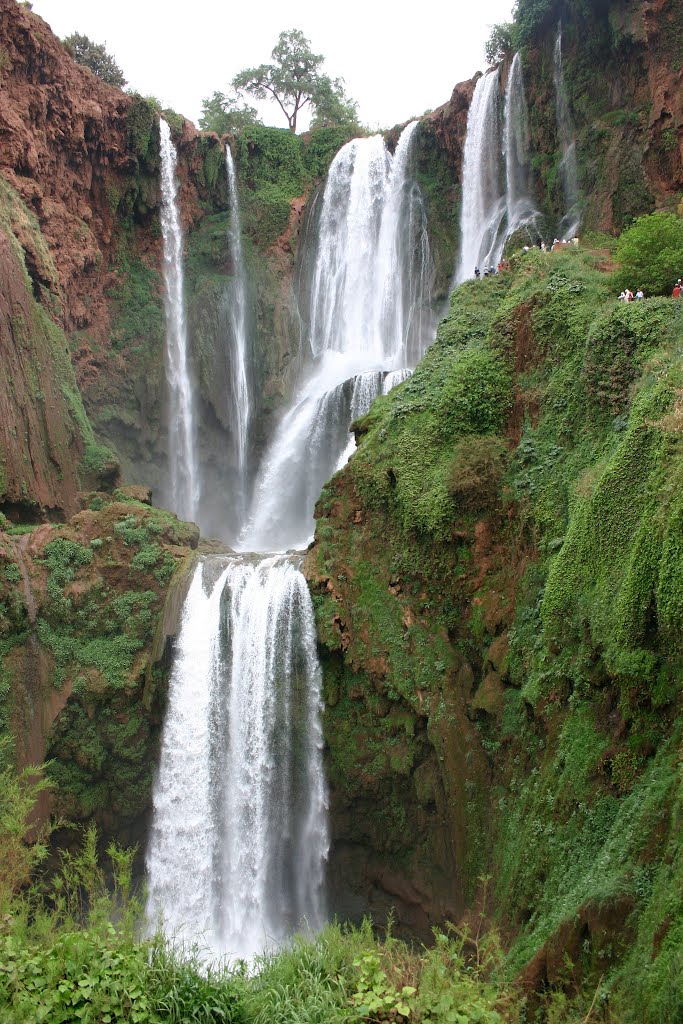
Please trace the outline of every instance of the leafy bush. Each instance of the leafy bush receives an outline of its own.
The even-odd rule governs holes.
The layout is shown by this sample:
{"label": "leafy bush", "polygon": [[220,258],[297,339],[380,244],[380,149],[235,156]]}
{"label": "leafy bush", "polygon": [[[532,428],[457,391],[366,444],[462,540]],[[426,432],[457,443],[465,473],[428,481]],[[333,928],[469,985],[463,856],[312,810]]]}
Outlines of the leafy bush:
{"label": "leafy bush", "polygon": [[204,131],[212,131],[220,136],[237,133],[249,125],[261,123],[257,110],[243,102],[235,95],[214,91],[212,96],[202,100],[202,114],[199,121],[199,127]]}
{"label": "leafy bush", "polygon": [[514,23],[519,45],[523,45],[532,41],[544,27],[557,20],[560,6],[559,0],[517,0],[514,12]]}
{"label": "leafy bush", "polygon": [[674,213],[658,211],[641,217],[621,235],[617,243],[616,258],[621,267],[615,274],[615,287],[643,288],[646,294],[663,295],[670,294],[677,279],[683,275],[683,218]]}
{"label": "leafy bush", "polygon": [[104,44],[96,44],[85,35],[78,33],[74,33],[63,40],[64,44],[72,55],[76,62],[87,67],[103,81],[108,84],[122,88],[127,83],[122,71],[112,56],[108,53]]}
{"label": "leafy bush", "polygon": [[494,64],[504,59],[511,51],[513,46],[512,37],[513,27],[511,23],[500,23],[494,25],[488,39],[485,44],[485,57],[489,64]]}
{"label": "leafy bush", "polygon": [[671,338],[680,320],[679,315],[683,309],[664,299],[655,299],[647,303],[617,303],[596,318],[587,338],[582,376],[588,398],[607,409],[615,416],[624,411],[628,405],[630,386],[641,372],[643,359]]}
{"label": "leafy bush", "polygon": [[480,509],[489,506],[496,497],[505,469],[508,451],[506,446],[499,438],[492,435],[475,435],[464,438],[455,445],[450,471],[449,491],[458,506],[467,511]]}

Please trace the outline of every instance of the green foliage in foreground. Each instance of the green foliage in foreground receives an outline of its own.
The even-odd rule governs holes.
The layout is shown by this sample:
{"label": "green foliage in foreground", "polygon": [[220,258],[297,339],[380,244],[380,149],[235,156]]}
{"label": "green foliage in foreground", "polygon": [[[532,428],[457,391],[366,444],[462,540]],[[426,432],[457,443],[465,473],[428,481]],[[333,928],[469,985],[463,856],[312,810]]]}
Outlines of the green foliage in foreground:
{"label": "green foliage in foreground", "polygon": [[683,219],[676,214],[664,211],[658,211],[640,218],[620,236],[616,251],[616,259],[621,266],[616,275],[617,287],[643,288],[647,295],[670,295],[676,281],[683,276]]}
{"label": "green foliage in foreground", "polygon": [[[46,835],[26,841],[26,823],[39,792],[45,788],[40,768],[18,776],[6,762],[0,773],[0,1020],[5,1024],[70,1024],[76,1020],[92,1024],[192,1024],[358,1024],[362,1021],[426,1024],[501,1024],[503,1020],[517,1021],[521,1001],[513,991],[503,996],[493,979],[500,960],[496,937],[485,940],[454,931],[436,934],[433,948],[412,951],[389,934],[380,943],[367,920],[359,929],[329,925],[315,938],[297,937],[282,951],[261,954],[249,968],[243,961],[210,963],[200,948],[176,948],[161,935],[140,939],[143,904],[132,895],[132,867],[135,850],[123,850],[113,844],[106,850],[110,866],[106,876],[100,861],[96,829],[88,828],[78,850],[61,850],[57,872],[36,882],[36,871],[47,855]],[[26,888],[32,872],[35,885]]]}
{"label": "green foliage in foreground", "polygon": [[[46,835],[26,841],[26,823],[38,794],[45,786],[39,769],[19,775],[5,761],[0,768],[0,1020],[5,1024],[117,1024],[124,1021],[139,1024],[357,1024],[363,1021],[427,1024],[494,1024],[520,1018],[499,1013],[502,1003],[511,1009],[520,1004],[515,994],[502,995],[490,978],[496,965],[496,944],[454,933],[437,935],[434,948],[413,952],[389,935],[379,943],[367,921],[358,929],[329,925],[316,939],[295,938],[287,949],[259,956],[254,964],[209,962],[200,948],[176,948],[161,935],[140,939],[143,906],[132,894],[132,867],[135,850],[122,850],[113,843],[108,849],[109,881],[100,863],[96,829],[89,827],[78,850],[61,850],[57,872],[36,882],[36,871],[47,855]],[[476,950],[472,959],[465,956],[467,942]],[[34,886],[26,888],[33,872]]]}

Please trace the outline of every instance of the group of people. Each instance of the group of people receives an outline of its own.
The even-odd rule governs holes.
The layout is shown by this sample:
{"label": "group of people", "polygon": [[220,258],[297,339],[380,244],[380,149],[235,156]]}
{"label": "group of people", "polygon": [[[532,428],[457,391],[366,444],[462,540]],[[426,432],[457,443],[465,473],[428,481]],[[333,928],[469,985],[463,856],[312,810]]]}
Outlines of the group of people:
{"label": "group of people", "polygon": [[[618,297],[618,300],[628,302],[636,300],[643,300],[645,297],[642,288],[639,288],[635,294],[628,288],[623,290]],[[683,279],[679,278],[674,286],[672,293],[672,298],[683,298]]]}
{"label": "group of people", "polygon": [[[550,252],[557,248],[568,245],[578,246],[579,242],[578,236],[575,236],[568,240],[555,238],[551,246],[539,238],[534,246],[524,245],[523,252],[529,252],[531,248],[538,248],[545,252]],[[482,277],[487,277],[492,276],[501,271],[509,269],[509,261],[505,257],[497,266],[493,265],[484,267],[483,272],[477,265],[474,269],[474,277],[478,280]],[[644,297],[641,293],[635,297]],[[683,294],[683,284],[681,284],[681,291]],[[624,298],[624,292],[620,297]]]}
{"label": "group of people", "polygon": [[478,266],[474,268],[474,276],[478,281],[482,275],[484,277],[492,276],[499,272],[504,271],[509,269],[510,265],[508,260],[504,257],[496,266],[492,265],[483,269],[483,274]]}

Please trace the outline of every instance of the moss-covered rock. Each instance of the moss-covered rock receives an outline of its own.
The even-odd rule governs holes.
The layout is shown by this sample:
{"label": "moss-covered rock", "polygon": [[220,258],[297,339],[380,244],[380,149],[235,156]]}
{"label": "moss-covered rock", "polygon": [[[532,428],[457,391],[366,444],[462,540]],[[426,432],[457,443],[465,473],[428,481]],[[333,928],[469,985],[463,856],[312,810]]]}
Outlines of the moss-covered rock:
{"label": "moss-covered rock", "polygon": [[168,652],[167,639],[175,632],[178,616],[165,614],[166,596],[188,568],[198,541],[197,527],[122,494],[115,500],[106,495],[93,496],[89,507],[60,527],[42,526],[22,535],[0,534],[0,586],[5,591],[0,602],[0,681],[3,685],[4,720],[16,738],[17,762],[23,764],[49,759],[48,774],[54,785],[51,800],[52,812],[69,820],[96,820],[107,834],[136,839],[149,802],[164,701]]}
{"label": "moss-covered rock", "polygon": [[[358,450],[320,498],[315,545],[307,557],[325,671],[326,731],[333,798],[333,878],[341,907],[359,902],[342,871],[351,849],[378,908],[396,902],[399,925],[425,924],[450,908],[471,906],[480,873],[493,871],[496,915],[513,937],[508,966],[535,992],[545,984],[561,987],[604,976],[628,1019],[666,1020],[662,1007],[676,1006],[675,937],[644,953],[654,934],[675,935],[682,909],[676,899],[660,910],[654,902],[681,857],[676,832],[681,721],[680,606],[680,401],[682,317],[675,299],[618,305],[590,253],[567,251],[514,256],[511,272],[457,288],[435,344],[410,380],[379,401],[356,427]],[[649,958],[663,987],[656,1012],[650,1008]],[[638,997],[625,992],[629,970],[638,976]]]}

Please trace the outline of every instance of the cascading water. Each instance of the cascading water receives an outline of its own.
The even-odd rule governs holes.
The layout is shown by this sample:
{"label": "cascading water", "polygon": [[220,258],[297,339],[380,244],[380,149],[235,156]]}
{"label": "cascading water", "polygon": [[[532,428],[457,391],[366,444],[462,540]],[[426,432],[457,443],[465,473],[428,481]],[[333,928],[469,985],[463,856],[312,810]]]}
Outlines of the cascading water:
{"label": "cascading water", "polygon": [[[152,929],[161,917],[166,930],[189,943],[199,940],[215,952],[245,957],[283,940],[304,923],[315,930],[324,921],[324,870],[328,846],[326,791],[322,765],[321,681],[311,600],[296,554],[205,556],[196,569],[184,606],[171,679],[147,860],[149,880],[148,920]],[[305,545],[313,531],[313,506],[322,485],[351,451],[349,423],[368,410],[373,399],[407,377],[404,361],[420,356],[434,322],[427,310],[432,272],[422,198],[408,174],[413,124],[406,129],[392,158],[379,137],[349,143],[334,160],[323,198],[308,320],[312,363],[262,465],[252,504],[253,513],[241,536],[242,550],[280,551]]]}
{"label": "cascading water", "polygon": [[563,71],[562,52],[562,27],[560,22],[554,49],[554,81],[556,101],[556,118],[558,138],[562,155],[559,167],[559,175],[562,186],[565,214],[560,224],[559,233],[561,238],[569,239],[575,236],[580,226],[581,214],[578,185],[578,172],[573,124],[570,111]]}
{"label": "cascading water", "polygon": [[185,604],[171,679],[158,779],[154,794],[154,822],[147,859],[149,880],[148,917],[153,925],[162,917],[165,928],[181,942],[201,939],[210,949],[245,958],[282,939],[304,924],[315,930],[324,922],[324,864],[327,852],[326,791],[322,762],[321,685],[310,596],[304,577],[286,556],[257,561],[210,558],[197,565]]}
{"label": "cascading water", "polygon": [[419,190],[409,175],[410,157],[417,121],[405,127],[392,158],[380,136],[352,141],[340,150],[330,168],[322,203],[309,314],[309,336],[312,353],[316,358],[332,351],[344,355],[356,371],[372,367],[396,368],[417,362],[430,340],[433,322],[427,312],[432,270],[424,205]]}
{"label": "cascading water", "polygon": [[538,217],[538,213],[529,193],[529,120],[524,88],[522,67],[520,54],[516,52],[511,66],[507,83],[504,122],[504,146],[506,173],[506,201],[507,223],[506,235],[509,236],[522,227],[533,224]]}
{"label": "cascading water", "polygon": [[177,158],[168,124],[160,118],[161,196],[160,218],[163,241],[163,269],[165,288],[166,339],[165,360],[169,398],[169,429],[168,436],[170,488],[166,504],[182,518],[193,521],[197,518],[199,503],[199,472],[197,462],[195,408],[192,379],[189,371],[187,333],[184,301],[183,238],[177,200],[178,186],[176,171]]}
{"label": "cascading water", "polygon": [[250,408],[247,363],[247,309],[246,278],[242,248],[240,212],[235,169],[230,147],[226,146],[225,155],[230,204],[230,216],[228,236],[233,270],[231,291],[229,296],[230,318],[232,330],[232,361],[231,388],[235,425],[235,450],[239,479],[239,492],[245,496],[247,487],[247,463]]}
{"label": "cascading water", "polygon": [[505,242],[515,231],[536,221],[538,213],[529,193],[529,141],[528,114],[524,90],[520,55],[516,53],[511,66],[506,89],[504,111],[501,119],[500,70],[490,72],[478,80],[469,111],[464,156],[461,221],[461,242],[460,255],[455,281],[459,283],[473,276],[476,266],[482,270],[498,264],[502,256]]}
{"label": "cascading water", "polygon": [[427,302],[433,273],[422,196],[409,174],[411,148],[417,121],[404,128],[392,158],[380,136],[352,141],[340,150],[330,168],[322,202],[309,302],[308,335],[314,361],[259,470],[249,519],[238,544],[242,550],[264,549],[284,550],[304,546],[313,535],[313,506],[323,484],[353,449],[347,434],[351,421],[368,410],[373,399],[381,394],[385,375],[417,361],[427,344],[435,323]]}
{"label": "cascading water", "polygon": [[332,387],[328,380],[323,384],[316,382],[305,395],[285,416],[259,475],[253,502],[255,513],[241,541],[244,550],[259,549],[287,550],[305,548],[312,536],[314,528],[313,509],[323,485],[334,473],[344,465],[355,446],[349,435],[349,424],[368,411],[375,398],[382,394],[386,372],[371,370],[347,379]]}
{"label": "cascading water", "polygon": [[460,257],[456,280],[460,282],[473,276],[475,267],[485,268],[496,261],[507,206],[503,186],[503,171],[501,155],[501,107],[499,73],[497,69],[481,77],[476,85],[468,117],[464,157],[461,216],[461,240]]}

